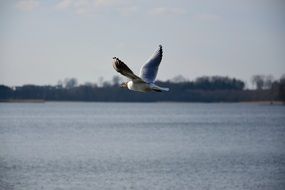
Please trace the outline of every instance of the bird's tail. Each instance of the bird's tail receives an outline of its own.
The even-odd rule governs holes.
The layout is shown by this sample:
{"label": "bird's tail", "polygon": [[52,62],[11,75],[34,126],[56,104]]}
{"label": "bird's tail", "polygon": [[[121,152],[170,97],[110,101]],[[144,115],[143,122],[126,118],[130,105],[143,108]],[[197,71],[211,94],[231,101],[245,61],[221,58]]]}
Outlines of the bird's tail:
{"label": "bird's tail", "polygon": [[155,92],[169,91],[169,88],[161,87],[153,84],[152,86],[152,90],[157,91]]}
{"label": "bird's tail", "polygon": [[160,90],[165,91],[169,91],[169,88],[161,87],[160,86]]}

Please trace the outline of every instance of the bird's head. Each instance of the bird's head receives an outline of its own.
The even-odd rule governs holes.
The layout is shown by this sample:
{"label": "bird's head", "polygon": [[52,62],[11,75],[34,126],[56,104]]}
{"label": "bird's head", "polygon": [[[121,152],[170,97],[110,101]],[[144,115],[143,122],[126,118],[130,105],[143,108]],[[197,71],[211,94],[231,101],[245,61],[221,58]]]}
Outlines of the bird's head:
{"label": "bird's head", "polygon": [[113,57],[112,64],[113,62],[113,66],[117,71],[116,66],[117,68],[116,64],[117,65],[121,62],[119,58],[115,57]]}
{"label": "bird's head", "polygon": [[123,82],[120,86],[122,88],[127,88],[127,82]]}

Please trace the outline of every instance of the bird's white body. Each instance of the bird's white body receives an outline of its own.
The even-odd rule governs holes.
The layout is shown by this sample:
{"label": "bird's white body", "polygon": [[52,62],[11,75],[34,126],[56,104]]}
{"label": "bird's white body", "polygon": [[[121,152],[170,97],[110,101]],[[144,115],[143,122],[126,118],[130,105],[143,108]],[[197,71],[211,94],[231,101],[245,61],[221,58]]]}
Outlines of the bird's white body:
{"label": "bird's white body", "polygon": [[155,80],[162,57],[162,47],[163,46],[159,45],[159,48],[149,60],[141,67],[140,72],[140,76],[135,75],[129,67],[116,57],[113,58],[113,66],[115,70],[130,79],[131,80],[127,82],[122,84],[122,87],[126,87],[130,90],[142,92],[156,92],[169,91],[169,89],[160,87],[154,84]]}
{"label": "bird's white body", "polygon": [[127,88],[130,90],[142,92],[151,92],[153,91],[158,92],[165,91],[169,91],[169,89],[167,88],[163,88],[156,85],[152,83],[139,82],[129,81],[127,83]]}
{"label": "bird's white body", "polygon": [[127,88],[130,90],[142,92],[148,92],[152,91],[152,90],[149,85],[149,84],[141,82],[137,82],[129,81],[127,83]]}

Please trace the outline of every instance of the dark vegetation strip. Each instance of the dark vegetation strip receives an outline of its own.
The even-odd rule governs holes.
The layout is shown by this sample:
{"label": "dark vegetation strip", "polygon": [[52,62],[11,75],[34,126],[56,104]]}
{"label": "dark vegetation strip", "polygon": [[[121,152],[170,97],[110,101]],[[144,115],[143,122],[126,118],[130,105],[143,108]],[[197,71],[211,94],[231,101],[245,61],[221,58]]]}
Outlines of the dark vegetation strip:
{"label": "dark vegetation strip", "polygon": [[97,84],[87,83],[83,85],[78,85],[77,80],[73,78],[54,86],[50,85],[41,86],[37,85],[27,85],[12,87],[0,85],[0,101],[30,101],[34,102],[47,101],[94,101],[117,102],[153,102],[160,101],[183,102],[233,102],[256,101],[281,101],[285,102],[285,77],[283,77],[279,80],[269,82],[264,80],[262,86],[259,80],[255,81],[255,85],[256,89],[245,89],[245,84],[242,80],[226,77],[215,76],[213,77],[202,77],[198,78],[194,81],[181,80],[177,81],[157,81],[158,85],[171,88],[169,92],[159,93],[143,93],[135,92],[120,88],[120,79],[116,78],[111,82],[104,82],[99,87]]}

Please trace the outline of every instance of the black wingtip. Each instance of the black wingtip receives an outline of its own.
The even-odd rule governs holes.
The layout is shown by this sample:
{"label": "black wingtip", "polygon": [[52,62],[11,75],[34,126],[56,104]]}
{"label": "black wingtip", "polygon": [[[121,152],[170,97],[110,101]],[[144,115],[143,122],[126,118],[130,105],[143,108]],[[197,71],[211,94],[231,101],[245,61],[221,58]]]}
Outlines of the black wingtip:
{"label": "black wingtip", "polygon": [[162,57],[163,52],[162,45],[159,45],[159,51]]}
{"label": "black wingtip", "polygon": [[162,56],[163,52],[162,45],[159,45],[159,50]]}

